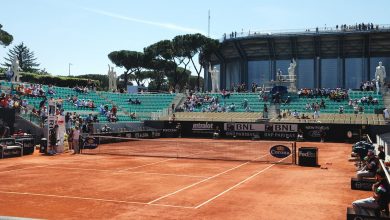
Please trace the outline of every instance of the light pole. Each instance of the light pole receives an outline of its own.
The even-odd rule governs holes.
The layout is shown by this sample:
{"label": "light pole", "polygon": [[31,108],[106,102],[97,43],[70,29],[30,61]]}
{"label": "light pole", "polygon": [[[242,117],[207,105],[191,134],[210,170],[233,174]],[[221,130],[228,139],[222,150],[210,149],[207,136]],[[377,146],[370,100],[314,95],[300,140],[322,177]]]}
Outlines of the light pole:
{"label": "light pole", "polygon": [[68,69],[68,73],[70,77],[71,72],[70,67],[72,67],[70,66],[74,64],[70,63],[69,62]]}

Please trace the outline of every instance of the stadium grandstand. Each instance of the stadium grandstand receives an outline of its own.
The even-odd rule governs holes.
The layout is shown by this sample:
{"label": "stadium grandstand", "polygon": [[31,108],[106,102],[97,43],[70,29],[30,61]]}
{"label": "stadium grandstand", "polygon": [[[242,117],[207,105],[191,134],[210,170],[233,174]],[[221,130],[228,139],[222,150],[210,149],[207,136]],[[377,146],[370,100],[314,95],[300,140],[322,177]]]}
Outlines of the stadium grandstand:
{"label": "stadium grandstand", "polygon": [[[10,191],[0,182],[0,194],[12,202],[12,197],[44,198],[42,203],[60,200],[71,200],[84,209],[84,203],[113,203],[117,205],[130,205],[165,209],[190,210],[190,215],[212,204],[222,196],[241,190],[243,185],[255,180],[259,182],[245,189],[245,193],[237,196],[250,202],[276,194],[273,187],[293,190],[295,194],[280,193],[279,201],[287,201],[298,196],[308,206],[320,201],[330,202],[334,195],[350,189],[363,190],[375,190],[383,202],[367,214],[360,213],[366,200],[354,200],[356,196],[349,194],[329,206],[342,213],[323,213],[318,206],[313,218],[325,216],[339,220],[347,209],[347,219],[389,219],[389,200],[383,191],[390,190],[388,169],[390,153],[390,116],[388,110],[390,103],[390,84],[384,69],[390,70],[390,26],[362,24],[358,26],[341,25],[334,28],[270,33],[254,32],[225,34],[206,62],[204,89],[182,89],[166,91],[150,91],[144,86],[139,90],[114,89],[109,91],[89,85],[66,87],[56,85],[26,82],[9,78],[0,81],[1,96],[0,101],[0,148],[1,158],[31,154],[26,164],[6,165],[0,163],[0,177],[5,179],[4,185],[14,181],[11,171],[23,172],[33,167],[35,174],[23,179]],[[76,176],[81,186],[68,191],[69,180],[76,181]],[[260,181],[254,178],[272,168],[274,172]],[[41,168],[55,177],[55,184],[40,172]],[[319,189],[326,196],[312,202]],[[274,214],[273,219],[285,219],[286,213]],[[51,218],[55,215],[38,213],[37,218]],[[264,190],[259,197],[247,199],[258,190]],[[222,204],[235,202],[234,196],[231,201],[218,201]],[[218,179],[218,184],[202,185]],[[22,160],[8,159],[14,164]],[[41,157],[36,154],[48,155],[57,157]],[[310,167],[304,170],[295,165]],[[299,210],[295,207],[290,209],[292,213]],[[281,204],[266,205],[272,208]],[[351,156],[349,164],[345,155]],[[281,179],[275,184],[275,176]],[[349,181],[350,174],[356,175]],[[26,208],[28,214],[33,211]]]}

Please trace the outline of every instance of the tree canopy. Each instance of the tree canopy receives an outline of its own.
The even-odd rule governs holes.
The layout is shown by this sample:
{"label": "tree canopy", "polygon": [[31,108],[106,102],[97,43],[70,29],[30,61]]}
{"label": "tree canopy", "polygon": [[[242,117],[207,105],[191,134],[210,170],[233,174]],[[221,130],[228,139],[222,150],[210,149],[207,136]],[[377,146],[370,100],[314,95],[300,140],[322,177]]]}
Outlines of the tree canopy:
{"label": "tree canopy", "polygon": [[38,67],[40,65],[36,62],[37,58],[35,56],[33,51],[30,51],[30,50],[23,42],[19,44],[10,49],[7,55],[8,57],[3,58],[7,61],[2,65],[8,67],[12,66],[13,61],[16,57],[19,62],[19,66],[23,72],[36,72],[39,70],[38,69],[34,67]]}
{"label": "tree canopy", "polygon": [[108,56],[109,58],[116,66],[125,68],[124,77],[123,75],[124,83],[124,87],[126,88],[129,80],[133,80],[136,81],[137,85],[139,85],[143,83],[143,82],[147,77],[142,72],[142,68],[146,65],[147,61],[147,58],[142,52],[123,50],[119,51],[115,51],[111,52]]}
{"label": "tree canopy", "polygon": [[[208,61],[211,55],[219,46],[219,41],[206,37],[201,34],[187,34],[185,35],[179,35],[170,40],[161,40],[144,48],[143,52],[132,51],[124,50],[111,52],[108,56],[111,61],[118,67],[122,67],[126,69],[123,77],[127,86],[128,80],[134,81],[139,85],[143,83],[145,79],[150,79],[150,83],[156,91],[166,87],[167,82],[171,87],[181,89],[188,85],[191,73],[189,70],[191,63],[197,74],[196,82],[194,85],[194,77],[191,78],[191,87],[200,88],[203,82],[200,76],[203,67],[208,65]],[[196,55],[198,55],[200,67],[195,60]]]}
{"label": "tree canopy", "polygon": [[0,23],[0,45],[4,46],[5,47],[11,44],[13,40],[13,36],[1,28],[3,27]]}

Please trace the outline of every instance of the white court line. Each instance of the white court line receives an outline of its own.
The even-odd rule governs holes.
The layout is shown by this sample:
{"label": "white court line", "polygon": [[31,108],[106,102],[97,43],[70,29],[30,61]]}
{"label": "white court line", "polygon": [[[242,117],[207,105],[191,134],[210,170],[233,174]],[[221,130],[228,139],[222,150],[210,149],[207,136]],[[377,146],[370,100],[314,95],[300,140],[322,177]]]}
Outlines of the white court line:
{"label": "white court line", "polygon": [[[276,165],[276,163],[271,165],[270,165],[267,167],[263,169],[262,169],[254,174],[241,181],[233,186],[220,193],[204,202],[195,207],[195,209],[197,209],[210,202],[226,193],[232,190],[237,187],[253,178],[269,169]],[[287,157],[277,161],[280,162],[284,160],[289,157]]]}
{"label": "white court line", "polygon": [[116,171],[117,172],[121,172],[134,169],[143,167],[157,164],[172,160],[176,160],[178,158],[171,158],[167,159],[151,163],[138,166],[134,167],[131,167],[129,168]]}
{"label": "white court line", "polygon": [[[215,175],[209,177],[200,181],[194,183],[178,190],[171,193],[165,195],[149,202],[147,203],[150,204],[151,204],[165,198],[180,192],[190,188],[204,182],[219,176],[228,172],[236,169],[247,164],[251,163],[251,161],[249,161],[244,163],[243,163],[239,165],[224,171]],[[264,157],[270,155],[268,154],[267,154],[255,159],[256,160]]]}
{"label": "white court line", "polygon": [[[145,174],[157,175],[170,176],[184,177],[201,178],[207,178],[207,176],[200,176],[192,175],[178,174],[160,173],[148,172],[134,171],[131,171],[127,172],[122,172],[126,174],[126,173]],[[116,170],[99,169],[87,168],[77,168],[59,167],[48,167],[48,169],[52,169],[73,170],[79,170],[92,171],[111,172]]]}
{"label": "white court line", "polygon": [[43,165],[39,166],[28,167],[16,169],[1,171],[0,172],[0,173],[4,173],[16,171],[24,170],[28,169],[39,168],[51,166],[52,165]]}
{"label": "white court line", "polygon": [[46,194],[34,193],[24,192],[4,191],[0,191],[0,193],[7,194],[19,195],[38,196],[48,197],[57,198],[74,199],[85,200],[96,201],[107,202],[120,203],[129,204],[148,205],[156,206],[169,207],[181,208],[190,209],[194,209],[194,207],[188,206],[182,206],[163,204],[150,204],[142,202],[136,202],[120,200],[105,199],[97,198],[84,197],[72,196],[58,195]]}

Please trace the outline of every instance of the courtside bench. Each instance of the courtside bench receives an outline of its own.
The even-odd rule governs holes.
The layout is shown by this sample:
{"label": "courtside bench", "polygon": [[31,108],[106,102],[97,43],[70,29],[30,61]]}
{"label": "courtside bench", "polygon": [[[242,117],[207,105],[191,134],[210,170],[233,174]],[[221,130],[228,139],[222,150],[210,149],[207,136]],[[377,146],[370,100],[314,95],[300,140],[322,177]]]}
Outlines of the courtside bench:
{"label": "courtside bench", "polygon": [[372,185],[376,182],[375,178],[363,178],[363,179],[359,181],[357,178],[353,177],[352,179],[351,177],[351,189],[355,190],[372,191]]}
{"label": "courtside bench", "polygon": [[390,216],[385,214],[386,213],[381,212],[379,217],[375,216],[375,212],[370,210],[369,210],[367,215],[356,214],[354,209],[352,207],[348,207],[347,210],[347,220],[389,220],[390,218]]}
{"label": "courtside bench", "polygon": [[1,159],[5,157],[15,156],[16,155],[23,156],[23,146],[21,143],[17,142],[16,142],[14,138],[2,138],[4,139],[0,139],[0,157]]}

